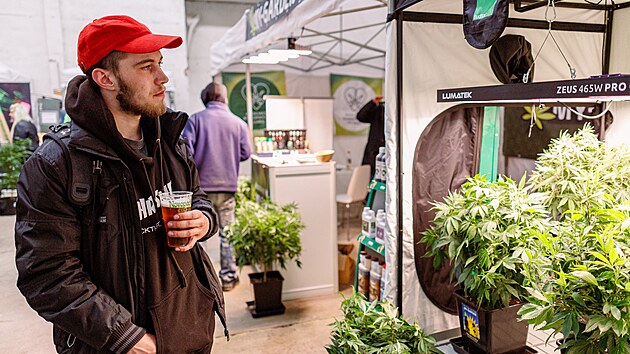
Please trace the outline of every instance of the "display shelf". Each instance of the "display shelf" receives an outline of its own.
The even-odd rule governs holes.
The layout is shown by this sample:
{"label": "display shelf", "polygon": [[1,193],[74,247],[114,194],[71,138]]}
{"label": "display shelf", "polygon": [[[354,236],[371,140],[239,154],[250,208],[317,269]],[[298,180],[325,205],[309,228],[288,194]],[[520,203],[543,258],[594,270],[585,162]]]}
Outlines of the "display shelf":
{"label": "display shelf", "polygon": [[376,192],[384,192],[386,191],[386,187],[385,183],[379,182],[375,180],[371,180],[371,181],[369,185],[369,189],[368,198],[366,204],[367,206],[371,207],[374,201],[375,196]]}
{"label": "display shelf", "polygon": [[372,190],[380,192],[384,192],[386,191],[386,187],[385,183],[380,182],[375,180],[372,180],[370,183],[369,188]]}
{"label": "display shelf", "polygon": [[381,244],[377,242],[373,239],[365,236],[363,235],[359,235],[358,239],[361,245],[365,246],[382,256],[385,257],[385,248],[384,244]]}

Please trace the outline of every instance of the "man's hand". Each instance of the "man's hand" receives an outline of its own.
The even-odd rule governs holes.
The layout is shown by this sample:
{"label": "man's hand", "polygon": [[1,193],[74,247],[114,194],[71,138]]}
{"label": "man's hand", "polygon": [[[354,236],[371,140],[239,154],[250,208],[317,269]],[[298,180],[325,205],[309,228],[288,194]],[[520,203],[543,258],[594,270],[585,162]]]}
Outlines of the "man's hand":
{"label": "man's hand", "polygon": [[157,349],[155,336],[150,334],[146,333],[141,339],[127,354],[152,354],[156,353]]}
{"label": "man's hand", "polygon": [[168,223],[169,233],[168,231],[168,236],[172,238],[174,237],[181,238],[190,238],[189,242],[184,246],[175,248],[175,251],[181,252],[185,252],[189,250],[194,246],[196,242],[207,234],[210,227],[209,220],[204,213],[198,210],[192,210],[174,215],[173,220]]}
{"label": "man's hand", "polygon": [[372,99],[373,103],[378,104],[383,100],[383,96],[377,96]]}

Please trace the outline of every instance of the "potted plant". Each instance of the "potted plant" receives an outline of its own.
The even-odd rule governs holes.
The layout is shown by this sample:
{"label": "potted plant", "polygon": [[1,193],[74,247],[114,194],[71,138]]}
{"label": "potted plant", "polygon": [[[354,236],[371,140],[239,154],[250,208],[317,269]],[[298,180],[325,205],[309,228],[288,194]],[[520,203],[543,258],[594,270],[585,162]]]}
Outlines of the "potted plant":
{"label": "potted plant", "polygon": [[285,313],[281,300],[283,278],[279,272],[272,270],[276,263],[284,270],[289,261],[294,260],[299,268],[301,264],[299,258],[301,251],[300,231],[305,227],[295,204],[281,206],[269,201],[260,204],[246,199],[241,199],[235,213],[235,222],[225,227],[225,232],[235,249],[236,262],[240,268],[248,264],[260,266],[262,272],[249,274],[250,281],[253,285],[255,301],[247,303],[253,316],[257,317]]}
{"label": "potted plant", "polygon": [[327,345],[326,349],[329,354],[380,353],[420,353],[424,354],[443,353],[436,346],[436,340],[424,332],[416,323],[411,324],[397,315],[397,308],[387,301],[383,302],[378,301],[368,302],[362,294],[354,291],[354,294],[342,302],[341,306],[344,316],[343,320],[337,320],[332,324],[333,328],[331,335],[331,344]]}
{"label": "potted plant", "polygon": [[525,349],[528,328],[526,323],[517,321],[517,313],[526,291],[521,285],[523,281],[522,264],[529,256],[527,240],[531,230],[543,231],[549,227],[548,213],[542,203],[544,196],[538,193],[529,193],[529,187],[525,186],[525,176],[518,184],[506,177],[492,183],[483,176],[478,175],[465,182],[458,191],[449,193],[443,202],[434,203],[435,216],[432,227],[425,231],[422,241],[427,244],[429,251],[426,256],[433,256],[436,268],[447,259],[453,266],[452,274],[461,289],[456,294],[462,336],[465,342],[488,353],[500,353]]}
{"label": "potted plant", "polygon": [[544,329],[553,329],[552,335],[562,332],[561,349],[569,353],[630,353],[629,339],[630,309],[630,221],[629,193],[630,153],[625,146],[611,146],[598,140],[589,126],[572,135],[562,133],[538,159],[537,168],[532,177],[532,189],[548,192],[547,204],[556,212],[557,221],[552,229],[547,232],[534,234],[531,240],[533,255],[525,265],[525,273],[529,291],[528,304],[522,307],[519,313],[528,322]]}
{"label": "potted plant", "polygon": [[16,192],[18,178],[25,160],[28,156],[29,152],[28,148],[31,144],[30,139],[15,139],[13,143],[0,145],[0,215],[10,215],[15,214],[15,203],[17,196],[17,190]]}

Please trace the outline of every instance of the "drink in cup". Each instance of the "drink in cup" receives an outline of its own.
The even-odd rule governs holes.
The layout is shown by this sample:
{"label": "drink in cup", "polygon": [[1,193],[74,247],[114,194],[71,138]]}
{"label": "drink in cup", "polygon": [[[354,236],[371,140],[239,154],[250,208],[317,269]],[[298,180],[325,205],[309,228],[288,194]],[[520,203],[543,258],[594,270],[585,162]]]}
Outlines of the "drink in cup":
{"label": "drink in cup", "polygon": [[[192,192],[186,191],[174,191],[172,192],[167,192],[160,194],[160,199],[163,219],[165,224],[166,232],[169,232],[168,222],[173,220],[174,215],[191,210],[192,200]],[[167,236],[167,245],[170,247],[183,247],[189,242],[190,238],[169,237]],[[174,231],[179,229],[172,228]]]}

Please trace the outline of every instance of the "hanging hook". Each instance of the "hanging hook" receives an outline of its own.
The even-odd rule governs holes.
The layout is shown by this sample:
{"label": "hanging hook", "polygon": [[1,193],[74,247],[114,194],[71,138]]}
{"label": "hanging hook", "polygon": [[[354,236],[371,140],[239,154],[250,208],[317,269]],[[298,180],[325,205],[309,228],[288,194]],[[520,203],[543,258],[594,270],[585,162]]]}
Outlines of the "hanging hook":
{"label": "hanging hook", "polygon": [[[569,62],[552,33],[552,26],[553,22],[557,19],[557,13],[555,4],[555,0],[549,0],[545,12],[545,19],[548,23],[548,29],[547,34],[536,54],[531,64],[523,78],[523,82],[526,83],[529,81],[529,76],[534,65],[537,59],[546,43],[549,38],[551,38],[568,66],[571,79],[575,80],[577,71]],[[551,8],[553,17],[549,13]]]}

